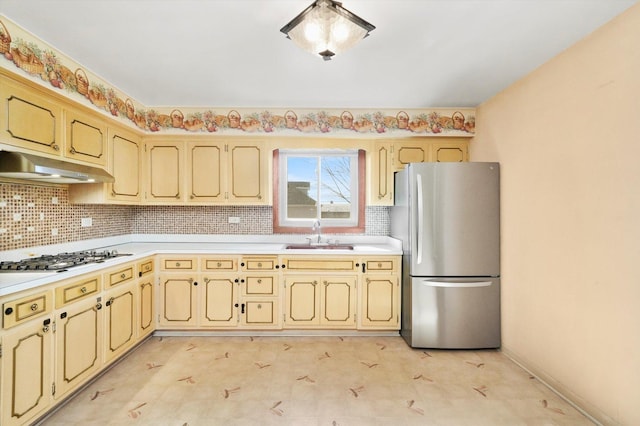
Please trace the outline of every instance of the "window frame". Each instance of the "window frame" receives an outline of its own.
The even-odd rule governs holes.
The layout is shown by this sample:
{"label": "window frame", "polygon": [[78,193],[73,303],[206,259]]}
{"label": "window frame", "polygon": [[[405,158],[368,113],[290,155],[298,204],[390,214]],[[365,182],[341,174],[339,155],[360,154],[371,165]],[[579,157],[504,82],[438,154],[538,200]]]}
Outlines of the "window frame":
{"label": "window frame", "polygon": [[[357,181],[358,187],[357,194],[352,193],[352,197],[357,198],[357,224],[345,226],[332,226],[328,221],[326,224],[320,219],[322,233],[365,233],[365,225],[366,191],[365,185],[366,167],[366,151],[362,149],[357,149]],[[280,164],[281,158],[281,154],[279,149],[274,149],[273,155],[273,233],[308,234],[312,232],[311,228],[312,224],[315,219],[309,219],[310,226],[291,226],[281,222],[281,208],[280,185],[283,178],[286,182],[286,176],[281,176]],[[300,149],[300,154],[305,154],[313,152],[321,156],[323,151],[330,152],[335,151],[330,149]],[[286,151],[289,152],[295,151],[287,149]]]}

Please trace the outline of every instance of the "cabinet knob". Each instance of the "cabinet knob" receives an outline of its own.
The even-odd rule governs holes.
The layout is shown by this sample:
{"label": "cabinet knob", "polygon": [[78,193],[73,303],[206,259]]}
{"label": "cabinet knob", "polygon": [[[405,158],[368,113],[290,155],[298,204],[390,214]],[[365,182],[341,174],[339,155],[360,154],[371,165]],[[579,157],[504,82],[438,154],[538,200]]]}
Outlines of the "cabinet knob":
{"label": "cabinet knob", "polygon": [[194,282],[193,285],[196,286],[198,285],[198,282]]}
{"label": "cabinet knob", "polygon": [[72,154],[76,154],[77,152],[74,147],[71,147],[69,150],[70,153]]}
{"label": "cabinet knob", "polygon": [[49,331],[49,327],[50,326],[47,325],[43,326],[42,331],[43,333],[47,333]]}
{"label": "cabinet knob", "polygon": [[205,283],[209,283],[211,280],[209,278],[205,277],[204,280]]}
{"label": "cabinet knob", "polygon": [[87,293],[87,289],[86,287],[82,287],[80,290],[80,292],[84,294]]}
{"label": "cabinet knob", "polygon": [[33,303],[30,307],[31,311],[36,311],[38,309],[38,305],[37,303]]}
{"label": "cabinet knob", "polygon": [[54,143],[50,146],[56,151],[59,151],[60,148],[58,147],[60,146]]}
{"label": "cabinet knob", "polygon": [[126,278],[126,274],[124,273],[123,272],[120,276],[121,279],[125,279]]}
{"label": "cabinet knob", "polygon": [[260,261],[257,266],[260,267],[262,267],[262,263]]}
{"label": "cabinet knob", "polygon": [[102,309],[102,305],[101,303],[97,303],[95,307],[97,310],[101,310]]}
{"label": "cabinet knob", "polygon": [[261,284],[262,282],[261,278],[260,280],[259,278],[257,281],[258,284]]}
{"label": "cabinet knob", "polygon": [[217,262],[217,267],[221,267],[222,266],[221,262]]}
{"label": "cabinet knob", "polygon": [[180,267],[180,262],[176,262],[175,266],[178,267]]}
{"label": "cabinet knob", "polygon": [[245,265],[245,263],[243,262],[240,264],[243,268]]}
{"label": "cabinet knob", "polygon": [[13,312],[13,308],[9,307],[7,308],[6,308],[4,312],[6,316],[7,315],[11,315]]}

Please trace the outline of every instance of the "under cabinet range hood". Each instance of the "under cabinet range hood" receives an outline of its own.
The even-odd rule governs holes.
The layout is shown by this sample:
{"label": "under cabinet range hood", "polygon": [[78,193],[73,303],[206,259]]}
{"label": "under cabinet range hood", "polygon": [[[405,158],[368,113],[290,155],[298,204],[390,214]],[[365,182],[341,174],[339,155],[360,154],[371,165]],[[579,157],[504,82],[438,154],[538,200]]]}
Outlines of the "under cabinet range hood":
{"label": "under cabinet range hood", "polygon": [[80,183],[107,182],[114,182],[114,177],[101,168],[77,164],[30,154],[5,151],[0,151],[0,178],[5,178],[22,179],[42,182],[71,184]]}

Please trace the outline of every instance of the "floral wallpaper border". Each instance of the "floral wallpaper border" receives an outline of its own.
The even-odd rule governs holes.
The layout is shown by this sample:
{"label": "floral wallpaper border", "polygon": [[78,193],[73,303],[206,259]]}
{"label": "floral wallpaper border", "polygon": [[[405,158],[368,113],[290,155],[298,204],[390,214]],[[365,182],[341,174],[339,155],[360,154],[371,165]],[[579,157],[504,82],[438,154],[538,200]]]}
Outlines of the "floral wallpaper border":
{"label": "floral wallpaper border", "polygon": [[326,134],[379,135],[392,133],[396,136],[417,134],[423,136],[472,136],[475,131],[475,108],[448,109],[365,110],[297,110],[289,109],[259,110],[228,109],[164,108],[146,107],[120,92],[98,77],[0,14],[0,66],[15,72],[17,67],[32,80],[60,91],[66,96],[100,110],[144,131],[174,133],[184,132],[197,133],[270,133],[291,134],[301,133],[322,135]]}

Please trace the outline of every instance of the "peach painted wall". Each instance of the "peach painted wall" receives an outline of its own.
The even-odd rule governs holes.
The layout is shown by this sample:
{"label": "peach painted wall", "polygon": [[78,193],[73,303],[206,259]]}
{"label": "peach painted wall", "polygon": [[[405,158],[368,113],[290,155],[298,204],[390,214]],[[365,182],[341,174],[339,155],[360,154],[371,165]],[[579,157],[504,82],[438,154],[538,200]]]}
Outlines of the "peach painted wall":
{"label": "peach painted wall", "polygon": [[475,161],[500,161],[502,173],[502,276],[503,350],[605,424],[640,425],[640,3],[627,11],[482,105],[477,110],[476,135],[470,145],[470,156]]}

